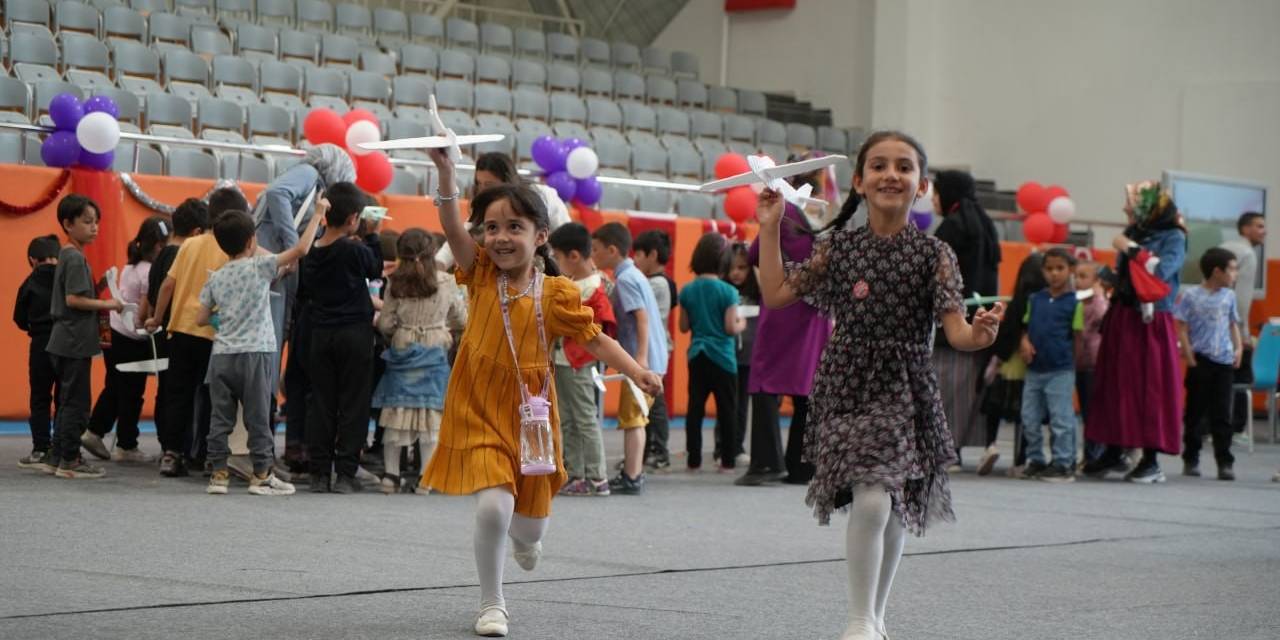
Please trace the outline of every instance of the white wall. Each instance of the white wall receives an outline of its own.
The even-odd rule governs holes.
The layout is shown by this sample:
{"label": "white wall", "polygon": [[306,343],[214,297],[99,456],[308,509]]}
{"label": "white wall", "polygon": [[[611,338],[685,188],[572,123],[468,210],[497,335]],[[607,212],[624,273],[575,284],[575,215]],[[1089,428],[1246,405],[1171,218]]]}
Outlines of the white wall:
{"label": "white wall", "polygon": [[[1270,186],[1268,210],[1280,211],[1280,121],[1280,2],[1253,0],[947,0],[800,0],[795,11],[740,14],[730,17],[728,85],[791,93],[832,111],[837,126],[900,127],[919,135],[936,164],[962,165],[1010,190],[1025,180],[1060,183],[1073,192],[1081,218],[1120,222],[1121,185],[1142,178],[1158,178],[1162,169],[1177,169],[1258,181]],[[719,79],[723,3],[718,0],[692,0],[656,42],[656,46],[693,51],[702,59],[704,79]],[[1267,254],[1280,257],[1280,217],[1274,215]]]}
{"label": "white wall", "polygon": [[[831,108],[836,126],[867,126],[871,115],[871,81],[873,72],[875,0],[800,0],[795,10],[736,13],[729,16],[727,85],[778,93],[786,93],[813,103],[816,108]],[[723,36],[724,4],[722,0],[691,0],[656,40],[654,46],[668,49],[689,51],[700,56],[702,80],[715,85],[720,79]]]}

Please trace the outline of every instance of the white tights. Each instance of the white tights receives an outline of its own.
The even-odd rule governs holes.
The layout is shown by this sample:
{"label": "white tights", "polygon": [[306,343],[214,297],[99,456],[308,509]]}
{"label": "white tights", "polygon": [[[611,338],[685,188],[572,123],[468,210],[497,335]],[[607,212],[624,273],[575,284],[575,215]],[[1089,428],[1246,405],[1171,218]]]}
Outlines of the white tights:
{"label": "white tights", "polygon": [[892,499],[882,487],[875,485],[854,485],[846,540],[849,581],[849,623],[842,640],[878,640],[884,632],[884,619],[887,600],[905,542],[905,532],[899,517],[892,510]]}
{"label": "white tights", "polygon": [[506,555],[506,537],[510,537],[518,550],[527,549],[541,540],[548,526],[549,518],[531,518],[514,513],[515,498],[506,488],[494,487],[476,492],[476,526],[474,536],[474,553],[481,589],[481,611],[495,607],[505,609],[505,601],[502,590],[503,569]]}
{"label": "white tights", "polygon": [[[401,452],[404,447],[392,442],[383,442],[383,451],[384,473],[400,477],[400,468]],[[420,454],[419,465],[424,472],[426,465],[431,459],[436,443],[435,439],[423,436],[418,439]]]}

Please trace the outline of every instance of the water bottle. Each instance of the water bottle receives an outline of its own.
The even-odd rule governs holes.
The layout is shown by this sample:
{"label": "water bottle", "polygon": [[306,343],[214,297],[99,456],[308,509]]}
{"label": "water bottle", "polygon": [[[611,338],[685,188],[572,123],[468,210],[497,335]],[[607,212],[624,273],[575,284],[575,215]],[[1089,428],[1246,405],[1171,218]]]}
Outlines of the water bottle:
{"label": "water bottle", "polygon": [[521,474],[527,476],[547,475],[556,472],[556,462],[555,445],[550,420],[550,412],[551,406],[548,400],[539,396],[532,396],[528,402],[520,404],[521,430]]}

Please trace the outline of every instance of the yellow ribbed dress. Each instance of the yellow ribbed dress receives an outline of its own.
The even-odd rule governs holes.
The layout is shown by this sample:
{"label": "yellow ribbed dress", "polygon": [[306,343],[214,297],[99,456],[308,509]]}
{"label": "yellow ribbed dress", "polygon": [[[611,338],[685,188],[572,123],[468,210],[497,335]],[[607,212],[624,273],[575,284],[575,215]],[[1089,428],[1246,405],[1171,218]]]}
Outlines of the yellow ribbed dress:
{"label": "yellow ribbed dress", "polygon": [[[476,247],[476,259],[470,272],[457,272],[457,283],[468,287],[469,319],[461,339],[447,390],[438,446],[422,477],[421,485],[447,494],[468,495],[490,487],[505,487],[516,497],[515,512],[528,517],[548,517],[551,501],[566,479],[563,463],[557,401],[551,384],[551,421],[556,448],[557,473],[530,477],[521,476],[518,407],[521,401],[516,371],[505,335],[498,295],[498,271],[484,249]],[[579,292],[571,280],[563,277],[549,277],[544,280],[542,305],[547,338],[569,337],[583,345],[601,334],[590,308],[581,305]],[[549,370],[550,345],[540,345],[532,298],[523,296],[510,304],[512,329],[520,362],[519,375],[535,395],[541,390]]]}

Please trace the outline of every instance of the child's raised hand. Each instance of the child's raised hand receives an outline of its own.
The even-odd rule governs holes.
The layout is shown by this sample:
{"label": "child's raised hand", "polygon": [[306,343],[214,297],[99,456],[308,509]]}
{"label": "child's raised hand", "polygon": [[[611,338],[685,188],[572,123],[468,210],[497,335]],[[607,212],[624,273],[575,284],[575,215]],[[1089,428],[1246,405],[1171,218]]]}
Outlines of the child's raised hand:
{"label": "child's raised hand", "polygon": [[449,148],[429,148],[427,153],[439,172],[443,173],[447,171],[451,175],[454,171],[455,167],[453,161],[449,158]]}
{"label": "child's raised hand", "polygon": [[761,227],[772,227],[778,225],[782,217],[784,208],[784,202],[780,193],[766,187],[758,196],[757,213],[757,218]]}
{"label": "child's raised hand", "polygon": [[640,374],[632,379],[640,389],[646,394],[650,396],[655,397],[663,392],[663,387],[662,378],[652,371],[645,370]]}
{"label": "child's raised hand", "polygon": [[997,302],[991,309],[979,308],[974,317],[973,325],[976,335],[985,346],[989,345],[994,342],[1005,310],[1005,302]]}

